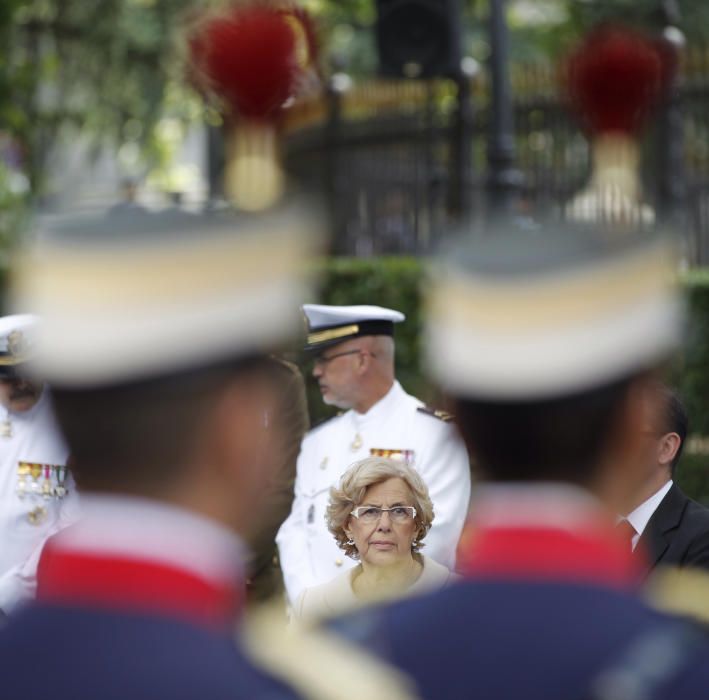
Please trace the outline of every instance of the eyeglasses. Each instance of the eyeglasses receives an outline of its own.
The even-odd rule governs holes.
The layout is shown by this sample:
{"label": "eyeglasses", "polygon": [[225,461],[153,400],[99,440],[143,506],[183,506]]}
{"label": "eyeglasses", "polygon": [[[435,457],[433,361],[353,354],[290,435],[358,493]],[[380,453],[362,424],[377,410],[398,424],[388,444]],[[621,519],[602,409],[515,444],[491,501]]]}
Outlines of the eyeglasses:
{"label": "eyeglasses", "polygon": [[325,366],[336,358],[348,355],[359,354],[367,354],[366,351],[359,349],[353,349],[355,350],[346,351],[327,356],[322,355],[314,358],[313,361],[313,366]]}
{"label": "eyeglasses", "polygon": [[369,506],[361,506],[356,508],[350,513],[355,517],[362,522],[372,524],[378,522],[385,512],[389,513],[391,521],[395,523],[402,524],[415,519],[417,512],[415,507],[409,506],[397,506],[390,508],[384,508]]}

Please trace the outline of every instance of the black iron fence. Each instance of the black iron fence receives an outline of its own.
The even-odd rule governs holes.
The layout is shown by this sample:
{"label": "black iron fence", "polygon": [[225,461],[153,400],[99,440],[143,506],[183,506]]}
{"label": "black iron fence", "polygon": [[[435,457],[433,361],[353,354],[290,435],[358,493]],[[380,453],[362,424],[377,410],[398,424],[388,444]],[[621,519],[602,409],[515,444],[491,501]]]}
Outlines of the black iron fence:
{"label": "black iron fence", "polygon": [[[349,86],[346,76],[336,74],[326,95],[292,107],[286,122],[286,164],[295,181],[323,193],[331,213],[332,253],[365,256],[393,253],[424,254],[457,222],[464,225],[481,221],[485,214],[489,91],[483,75],[458,84],[452,80],[371,82]],[[688,265],[709,265],[709,47],[691,47],[685,50],[681,74],[674,96],[661,108],[657,121],[643,134],[642,151],[642,198],[658,224],[674,227],[682,237]],[[515,204],[518,217],[531,221],[563,215],[567,204],[587,183],[591,169],[588,141],[560,98],[558,70],[550,65],[518,65],[511,68],[511,82],[514,101],[516,164],[521,176]]]}

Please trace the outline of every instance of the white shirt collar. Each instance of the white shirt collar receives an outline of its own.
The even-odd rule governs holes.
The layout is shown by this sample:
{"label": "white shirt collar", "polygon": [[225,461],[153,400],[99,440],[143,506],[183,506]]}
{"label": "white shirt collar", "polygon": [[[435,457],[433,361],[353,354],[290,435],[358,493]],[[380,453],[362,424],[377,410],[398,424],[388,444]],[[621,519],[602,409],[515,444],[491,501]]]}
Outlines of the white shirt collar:
{"label": "white shirt collar", "polygon": [[669,480],[666,484],[662,486],[659,490],[629,514],[626,517],[638,534],[633,537],[633,548],[639,539],[653,514],[673,485],[673,481]]}
{"label": "white shirt collar", "polygon": [[101,555],[110,555],[157,562],[180,568],[212,581],[230,583],[241,578],[245,547],[236,535],[220,524],[204,516],[161,502],[139,497],[82,493],[81,517],[77,523],[59,533],[53,540],[53,545],[58,549]]}
{"label": "white shirt collar", "polygon": [[358,427],[369,422],[378,420],[392,413],[394,409],[392,405],[400,395],[404,393],[403,389],[397,380],[394,380],[392,386],[388,392],[364,414],[357,413],[354,409],[350,412],[355,423]]}

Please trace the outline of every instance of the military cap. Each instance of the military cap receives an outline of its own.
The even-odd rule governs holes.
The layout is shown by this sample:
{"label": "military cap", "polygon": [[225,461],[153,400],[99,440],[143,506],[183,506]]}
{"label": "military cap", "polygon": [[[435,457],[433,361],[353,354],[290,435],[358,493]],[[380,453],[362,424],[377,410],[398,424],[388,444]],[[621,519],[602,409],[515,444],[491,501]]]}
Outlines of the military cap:
{"label": "military cap", "polygon": [[124,383],[207,366],[270,348],[298,332],[300,299],[307,293],[301,265],[310,251],[314,221],[301,209],[286,208],[269,214],[249,215],[223,210],[197,215],[173,211],[163,213],[129,212],[111,216],[54,217],[43,221],[32,245],[20,255],[12,273],[11,302],[15,308],[31,309],[43,318],[37,354],[32,363],[33,370],[56,386],[86,387]]}
{"label": "military cap", "polygon": [[33,356],[36,350],[37,317],[31,314],[15,314],[0,318],[0,376],[14,376],[18,367],[28,362]]}
{"label": "military cap", "polygon": [[425,343],[429,369],[442,386],[455,396],[503,401],[539,400],[589,389],[651,367],[668,357],[682,339],[683,305],[675,285],[677,269],[672,245],[666,240],[646,234],[617,236],[597,233],[590,227],[571,227],[532,231],[498,230],[462,243],[440,260],[431,277],[425,326]]}
{"label": "military cap", "polygon": [[327,347],[356,337],[374,335],[385,335],[392,336],[394,332],[394,324],[405,320],[405,315],[398,311],[378,306],[368,305],[340,306],[305,304],[303,309],[308,325],[308,331],[306,347],[307,351],[317,352]]}

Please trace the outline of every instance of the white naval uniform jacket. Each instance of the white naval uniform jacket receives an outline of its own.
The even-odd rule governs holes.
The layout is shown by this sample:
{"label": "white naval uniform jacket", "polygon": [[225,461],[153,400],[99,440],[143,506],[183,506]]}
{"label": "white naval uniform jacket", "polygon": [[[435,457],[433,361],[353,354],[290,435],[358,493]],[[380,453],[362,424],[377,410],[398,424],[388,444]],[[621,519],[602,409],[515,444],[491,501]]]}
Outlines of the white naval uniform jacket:
{"label": "white naval uniform jacket", "polygon": [[432,527],[426,538],[423,553],[452,570],[455,565],[455,553],[467,513],[470,495],[470,476],[468,454],[454,427],[434,416],[420,410],[422,402],[406,393],[396,381],[390,391],[364,415],[351,410],[314,429],[304,438],[297,463],[294,500],[291,512],[278,533],[277,542],[288,597],[292,604],[304,589],[327,582],[356,564],[341,551],[325,524],[325,513],[329,500],[329,491],[352,463],[381,451],[393,450],[401,458],[408,458],[410,463],[421,475],[428,487],[435,515]]}
{"label": "white naval uniform jacket", "polygon": [[[55,422],[48,392],[45,388],[38,402],[29,411],[8,414],[11,430],[10,437],[0,436],[0,610],[6,612],[17,603],[34,595],[36,583],[35,577],[37,564],[45,540],[78,517],[78,505],[75,485],[68,472],[56,467],[66,468],[68,451]],[[67,496],[59,498],[56,490],[59,485],[67,488]],[[17,489],[21,480],[24,485],[22,489]]]}

